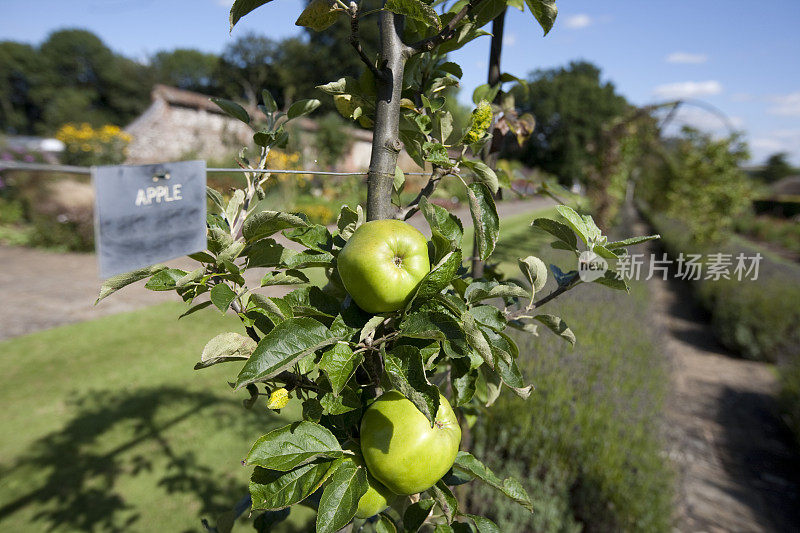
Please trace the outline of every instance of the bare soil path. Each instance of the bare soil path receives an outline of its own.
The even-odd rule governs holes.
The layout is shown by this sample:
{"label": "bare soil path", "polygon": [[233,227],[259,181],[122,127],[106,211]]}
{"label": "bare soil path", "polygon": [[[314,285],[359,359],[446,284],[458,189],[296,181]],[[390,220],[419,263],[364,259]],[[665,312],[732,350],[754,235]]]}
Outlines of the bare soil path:
{"label": "bare soil path", "polygon": [[[0,340],[26,334],[60,325],[94,319],[104,315],[128,311],[162,302],[177,301],[173,291],[155,292],[144,289],[142,283],[130,286],[94,306],[94,302],[101,283],[97,276],[96,258],[94,254],[56,253],[35,249],[4,247],[0,246],[0,294],[2,298],[0,305]],[[498,212],[503,218],[553,205],[550,199],[536,198],[531,200],[503,202],[498,205]],[[246,276],[249,286],[257,286],[263,272],[256,268]],[[194,268],[190,260],[183,258],[166,263],[176,268]],[[430,233],[424,218],[418,215],[409,221],[424,232]],[[468,209],[459,209],[454,212],[464,222],[465,226],[471,225],[471,219]]]}
{"label": "bare soil path", "polygon": [[[781,420],[775,397],[778,387],[774,365],[739,359],[717,343],[706,316],[694,303],[686,283],[654,277],[650,282],[652,319],[660,333],[664,353],[669,357],[672,370],[671,390],[665,404],[667,451],[678,473],[675,529],[682,532],[781,532],[800,531],[800,455],[791,435]],[[638,221],[634,226],[634,234],[643,234],[648,229]]]}

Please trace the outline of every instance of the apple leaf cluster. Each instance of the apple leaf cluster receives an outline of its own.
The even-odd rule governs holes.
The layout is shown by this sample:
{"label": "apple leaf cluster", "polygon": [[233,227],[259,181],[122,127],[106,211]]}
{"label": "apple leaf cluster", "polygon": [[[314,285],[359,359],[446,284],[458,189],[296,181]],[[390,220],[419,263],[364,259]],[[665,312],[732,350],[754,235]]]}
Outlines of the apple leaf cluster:
{"label": "apple leaf cluster", "polygon": [[[539,324],[572,344],[576,337],[561,317],[539,312],[540,306],[582,283],[574,270],[565,273],[533,256],[519,258],[520,279],[506,279],[491,266],[476,280],[465,267],[462,221],[429,199],[441,179],[457,179],[465,188],[476,238],[474,255],[489,260],[499,239],[500,221],[493,196],[505,182],[490,166],[466,154],[478,155],[493,137],[489,127],[525,138],[533,128],[533,116],[517,116],[511,98],[496,99],[500,86],[480,86],[473,95],[477,109],[469,126],[457,132],[443,92],[457,85],[463,71],[445,55],[486,32],[481,28],[508,7],[528,8],[547,33],[556,15],[554,0],[463,0],[448,7],[441,1],[387,0],[379,14],[386,57],[378,62],[368,58],[358,43],[359,4],[314,0],[296,22],[321,31],[342,15],[351,19],[351,43],[368,68],[359,79],[345,77],[318,88],[332,97],[340,114],[375,130],[383,170],[370,169],[370,184],[389,181],[384,193],[396,203],[394,226],[420,212],[430,228],[431,240],[410,246],[426,268],[408,269],[401,275],[419,275],[391,305],[371,306],[366,283],[353,283],[346,248],[386,213],[376,216],[368,195],[368,213],[344,205],[333,228],[311,223],[304,215],[263,209],[264,186],[271,177],[264,171],[269,151],[288,142],[287,122],[316,110],[319,100],[300,100],[281,112],[268,91],[262,92],[261,121],[233,101],[214,100],[225,113],[251,126],[259,153],[254,161],[239,153],[247,184],[225,196],[210,188],[207,250],[189,256],[199,264],[193,271],[155,266],[106,280],[98,300],[131,283],[146,279],[146,289],[173,290],[190,306],[182,317],[208,307],[237,315],[246,333],[227,332],[208,340],[195,369],[221,364],[239,367],[231,388],[245,392],[244,407],[278,410],[297,401],[302,419],[261,436],[253,445],[244,462],[254,468],[249,489],[256,528],[265,531],[288,516],[290,507],[301,503],[317,510],[316,531],[333,533],[354,523],[362,531],[500,531],[491,520],[461,510],[451,488],[478,479],[532,512],[534,504],[519,481],[499,478],[468,451],[458,451],[460,427],[492,405],[504,387],[525,399],[532,391],[515,361],[521,356],[508,327],[536,335]],[[578,253],[583,246],[603,257],[619,257],[625,247],[649,238],[609,243],[591,219],[559,205],[563,222],[539,218],[533,224],[556,237],[553,247]],[[412,201],[402,205],[399,194],[406,178],[394,162],[401,145],[421,167],[430,169],[430,178]],[[430,450],[410,454],[414,435],[430,430],[443,432],[446,451]],[[259,286],[288,288],[285,296],[268,296],[247,284],[244,274],[254,268],[266,269]],[[370,253],[368,246],[351,255],[358,261],[395,261],[393,268],[404,269],[404,254]],[[231,10],[231,25],[269,0],[236,0]],[[597,281],[616,289],[628,289],[624,282],[611,276]],[[311,270],[324,271],[326,282],[314,285]],[[542,297],[551,271],[558,287]],[[405,19],[402,40],[397,35],[396,16]],[[504,73],[500,82],[517,79]]]}
{"label": "apple leaf cluster", "polygon": [[[318,509],[317,532],[337,531],[355,519],[364,496],[375,485],[352,443],[361,441],[360,421],[381,390],[398,390],[433,425],[445,397],[462,416],[479,414],[496,400],[504,386],[525,399],[532,389],[517,367],[518,347],[506,331],[510,327],[535,334],[538,323],[573,344],[576,338],[562,318],[537,311],[548,299],[581,283],[574,271],[565,273],[551,265],[558,287],[549,296],[540,297],[550,272],[540,259],[530,256],[519,259],[521,279],[505,280],[490,268],[485,278],[473,279],[464,267],[463,224],[453,213],[421,196],[417,206],[431,229],[427,260],[431,267],[397,310],[375,314],[362,310],[344,288],[336,266],[338,257],[356,231],[366,224],[362,208],[342,207],[335,229],[311,223],[301,214],[263,210],[259,205],[267,175],[258,172],[271,148],[285,142],[284,123],[317,107],[315,101],[297,102],[285,115],[272,107],[267,92],[262,110],[267,116],[266,126],[253,123],[254,135],[262,145],[259,161],[252,166],[242,153],[242,165],[250,165],[245,189],[236,189],[227,199],[209,188],[208,250],[190,256],[200,264],[192,271],[156,266],[106,280],[98,300],[135,281],[147,279],[145,287],[152,290],[175,290],[190,306],[183,316],[211,306],[224,313],[233,312],[240,318],[246,333],[227,332],[208,340],[195,369],[226,363],[241,364],[232,387],[246,391],[245,408],[260,404],[277,411],[293,400],[302,404],[302,420],[272,431],[256,441],[245,461],[254,468],[250,486],[252,509],[267,512],[273,524],[285,508],[303,502]],[[397,496],[388,509],[378,507],[366,526],[377,531],[415,531],[425,522],[448,532],[463,520],[481,531],[495,531],[490,519],[461,513],[451,487],[477,478],[530,510],[531,500],[519,481],[499,479],[473,455],[461,450],[447,474],[415,497]],[[557,207],[564,222],[540,217],[533,224],[556,237],[553,247],[579,253],[580,247],[591,247],[602,257],[618,257],[627,247],[652,237],[609,243],[591,219],[565,206]],[[499,220],[490,186],[476,179],[466,185],[481,258],[489,259],[499,237]],[[244,272],[254,268],[267,268],[260,287],[284,286],[295,289],[284,296],[266,296],[245,283]],[[224,111],[250,124],[246,110],[231,102],[217,102]],[[324,269],[328,282],[322,287],[311,285],[308,269]],[[598,282],[619,289],[627,288],[622,280],[601,278]]]}

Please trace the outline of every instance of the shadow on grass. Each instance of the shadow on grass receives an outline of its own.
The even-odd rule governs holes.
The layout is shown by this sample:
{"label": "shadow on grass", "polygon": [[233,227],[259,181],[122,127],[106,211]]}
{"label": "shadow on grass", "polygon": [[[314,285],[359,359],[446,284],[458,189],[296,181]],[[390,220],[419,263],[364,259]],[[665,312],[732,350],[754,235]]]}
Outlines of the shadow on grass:
{"label": "shadow on grass", "polygon": [[197,530],[203,517],[213,519],[219,514],[230,509],[247,490],[245,484],[229,476],[222,476],[198,459],[196,452],[180,448],[203,451],[205,435],[199,435],[195,445],[183,446],[174,442],[180,439],[167,432],[189,418],[211,417],[215,430],[242,434],[242,440],[252,435],[253,424],[266,431],[281,420],[276,416],[268,416],[262,411],[243,409],[239,401],[222,399],[217,395],[168,387],[158,387],[127,392],[111,391],[90,392],[75,401],[76,414],[63,428],[39,439],[15,463],[3,465],[0,477],[8,481],[10,475],[26,481],[16,498],[0,505],[0,521],[29,506],[36,509],[35,521],[46,524],[46,530],[127,531],[140,519],[147,518],[147,510],[131,506],[119,484],[141,475],[156,476],[157,489],[171,496],[187,495],[197,513]]}

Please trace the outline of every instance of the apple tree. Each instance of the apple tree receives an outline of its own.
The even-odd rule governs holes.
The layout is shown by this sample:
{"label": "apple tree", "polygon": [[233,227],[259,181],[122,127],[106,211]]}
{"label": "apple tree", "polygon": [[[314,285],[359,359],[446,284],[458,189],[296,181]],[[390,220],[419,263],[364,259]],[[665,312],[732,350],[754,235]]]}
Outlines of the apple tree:
{"label": "apple tree", "polygon": [[[482,85],[475,92],[475,110],[468,128],[457,132],[441,91],[459,83],[462,67],[448,60],[446,54],[487,33],[483,28],[509,6],[528,9],[547,34],[557,13],[554,0],[471,0],[456,1],[386,0],[380,9],[364,13],[356,1],[311,0],[296,22],[321,32],[342,16],[350,20],[350,44],[367,68],[359,78],[339,78],[318,88],[332,98],[340,114],[374,130],[366,206],[342,207],[335,228],[314,224],[300,214],[264,210],[259,204],[271,175],[264,171],[269,150],[287,143],[287,123],[316,109],[319,100],[300,100],[281,112],[269,92],[262,92],[263,123],[233,101],[215,100],[223,111],[252,127],[258,155],[239,154],[246,183],[227,197],[210,188],[207,250],[191,255],[198,268],[188,271],[158,265],[111,278],[102,285],[98,301],[127,285],[147,278],[146,288],[158,291],[174,290],[190,306],[183,316],[211,306],[240,318],[243,330],[224,333],[208,340],[195,369],[224,363],[239,370],[230,386],[245,394],[244,406],[280,410],[290,401],[302,404],[302,418],[259,437],[243,461],[253,468],[247,501],[236,512],[252,511],[257,529],[265,531],[287,517],[293,505],[309,505],[317,511],[316,531],[326,533],[357,526],[359,531],[499,532],[492,520],[461,509],[450,487],[471,482],[484,482],[532,512],[532,501],[520,481],[500,478],[467,450],[460,449],[461,428],[496,400],[504,388],[525,399],[532,393],[515,360],[521,356],[508,328],[535,335],[539,324],[573,344],[576,337],[562,318],[542,311],[547,302],[583,283],[575,269],[566,272],[533,256],[519,258],[520,279],[506,279],[489,265],[477,278],[465,267],[470,258],[464,251],[462,220],[428,199],[443,179],[457,180],[466,190],[477,243],[473,255],[484,261],[490,258],[498,241],[500,222],[493,197],[505,180],[477,157],[491,139],[490,126],[499,123],[522,139],[531,132],[531,118],[518,116],[508,98],[492,105],[501,86]],[[533,224],[555,237],[552,247],[578,254],[587,249],[609,260],[626,254],[626,248],[653,236],[609,242],[590,218],[564,206],[556,207],[564,222],[540,217]],[[396,163],[401,148],[431,174],[412,201],[401,205],[398,193],[406,178]],[[377,18],[382,42],[377,57],[370,57],[359,43],[359,23]],[[254,268],[268,268],[259,286],[292,288],[284,297],[267,296],[245,283],[244,272]],[[242,17],[270,0],[235,0],[230,15],[231,28]],[[431,229],[430,241],[405,222],[419,211]],[[593,282],[627,291],[626,283],[609,272]],[[308,269],[325,271],[325,282],[312,284]],[[549,275],[558,285],[549,294],[542,294]],[[227,531],[232,520],[214,529]],[[504,73],[500,82],[516,79]]]}

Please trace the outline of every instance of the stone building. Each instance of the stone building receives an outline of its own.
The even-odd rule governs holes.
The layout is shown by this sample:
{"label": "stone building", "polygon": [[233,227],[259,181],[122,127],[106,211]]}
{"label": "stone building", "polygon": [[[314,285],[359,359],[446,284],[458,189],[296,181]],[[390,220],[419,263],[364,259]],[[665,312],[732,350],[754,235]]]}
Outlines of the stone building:
{"label": "stone building", "polygon": [[[236,152],[244,145],[252,145],[252,133],[249,127],[225,114],[205,95],[157,84],[152,91],[152,102],[148,109],[125,129],[133,138],[129,148],[128,164],[140,164],[192,159],[220,160]],[[368,131],[348,127],[347,132],[352,141],[349,149],[337,165],[337,171],[354,172],[367,169],[370,157],[372,134]],[[299,143],[303,148],[304,167],[314,168],[316,159],[312,141],[303,139],[311,136],[318,128],[316,122],[305,117],[291,121],[301,138]],[[398,163],[405,170],[419,169],[406,153],[402,153]],[[258,110],[249,110],[251,116],[262,116]]]}

